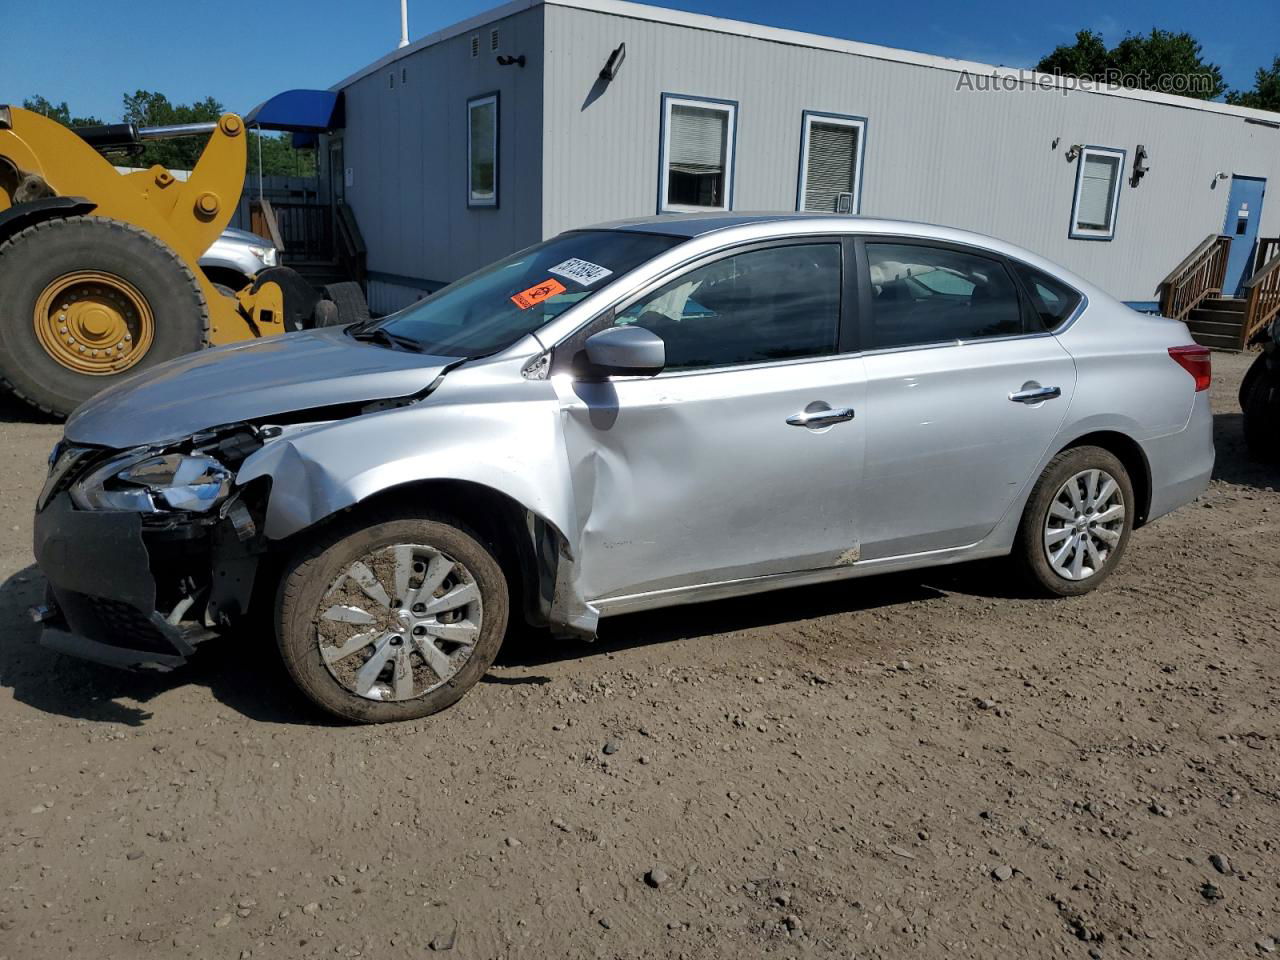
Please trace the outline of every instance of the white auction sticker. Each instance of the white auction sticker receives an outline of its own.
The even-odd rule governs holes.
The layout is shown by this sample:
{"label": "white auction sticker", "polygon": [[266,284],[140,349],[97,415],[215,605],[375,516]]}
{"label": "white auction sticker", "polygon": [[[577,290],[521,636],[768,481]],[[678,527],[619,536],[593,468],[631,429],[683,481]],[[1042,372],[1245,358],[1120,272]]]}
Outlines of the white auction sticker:
{"label": "white auction sticker", "polygon": [[572,258],[548,269],[550,273],[570,279],[584,286],[589,286],[612,274],[612,270],[582,259]]}

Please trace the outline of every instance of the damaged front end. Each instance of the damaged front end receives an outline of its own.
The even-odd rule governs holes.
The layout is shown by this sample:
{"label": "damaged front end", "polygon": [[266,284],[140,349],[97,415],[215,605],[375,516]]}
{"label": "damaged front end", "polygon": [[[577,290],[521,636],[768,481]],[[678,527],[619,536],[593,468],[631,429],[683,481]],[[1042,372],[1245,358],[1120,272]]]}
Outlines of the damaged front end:
{"label": "damaged front end", "polygon": [[62,443],[53,451],[48,479],[38,501],[34,535],[35,560],[49,582],[48,599],[37,615],[43,621],[42,646],[118,668],[169,670],[182,665],[198,644],[240,620],[248,611],[257,567],[267,548],[261,532],[269,479],[236,488],[233,478],[240,464],[271,439],[272,428],[241,425],[194,436],[180,443],[122,451]]}

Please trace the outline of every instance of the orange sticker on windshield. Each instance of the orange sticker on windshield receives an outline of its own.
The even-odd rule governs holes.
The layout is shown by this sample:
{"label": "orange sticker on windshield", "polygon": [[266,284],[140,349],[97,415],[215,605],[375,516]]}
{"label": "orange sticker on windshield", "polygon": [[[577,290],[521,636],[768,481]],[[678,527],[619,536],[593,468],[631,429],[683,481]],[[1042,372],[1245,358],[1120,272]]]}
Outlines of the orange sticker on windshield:
{"label": "orange sticker on windshield", "polygon": [[556,279],[549,279],[514,295],[509,299],[523,310],[528,309],[548,299],[566,291],[566,287]]}

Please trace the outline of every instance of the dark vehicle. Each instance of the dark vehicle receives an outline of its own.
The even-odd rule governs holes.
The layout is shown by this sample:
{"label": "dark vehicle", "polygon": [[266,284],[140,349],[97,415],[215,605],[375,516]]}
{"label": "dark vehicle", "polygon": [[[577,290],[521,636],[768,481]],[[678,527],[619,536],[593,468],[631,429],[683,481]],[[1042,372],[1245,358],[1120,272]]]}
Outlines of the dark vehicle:
{"label": "dark vehicle", "polygon": [[1267,463],[1280,463],[1280,317],[1277,317],[1253,338],[1252,343],[1262,347],[1262,352],[1246,374],[1241,386],[1239,399],[1244,416],[1244,433],[1250,455],[1256,460]]}

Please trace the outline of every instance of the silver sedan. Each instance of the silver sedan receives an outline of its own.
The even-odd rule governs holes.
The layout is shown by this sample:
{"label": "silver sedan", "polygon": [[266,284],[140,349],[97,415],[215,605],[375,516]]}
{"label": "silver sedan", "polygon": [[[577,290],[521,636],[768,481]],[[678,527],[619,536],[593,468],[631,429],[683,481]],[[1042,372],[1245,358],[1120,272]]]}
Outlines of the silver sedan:
{"label": "silver sedan", "polygon": [[1089,283],[1016,246],[966,232],[918,224],[832,216],[728,215],[652,218],[569,232],[504,259],[383,320],[242,344],[181,358],[101,394],[74,415],[54,456],[36,522],[36,556],[51,585],[43,643],[122,667],[176,668],[203,642],[261,612],[273,618],[282,657],[296,683],[321,707],[355,721],[421,717],[452,704],[490,667],[512,618],[590,639],[604,616],[1005,554],[1040,591],[1066,597],[1094,590],[1116,567],[1134,530],[1201,493],[1213,468],[1208,355],[1178,322],[1134,312]]}

